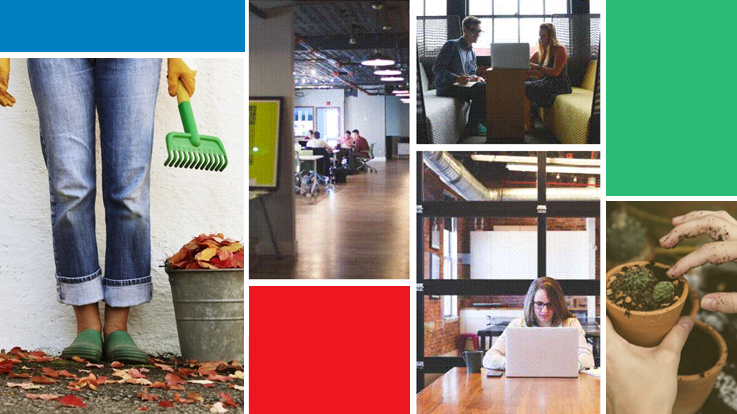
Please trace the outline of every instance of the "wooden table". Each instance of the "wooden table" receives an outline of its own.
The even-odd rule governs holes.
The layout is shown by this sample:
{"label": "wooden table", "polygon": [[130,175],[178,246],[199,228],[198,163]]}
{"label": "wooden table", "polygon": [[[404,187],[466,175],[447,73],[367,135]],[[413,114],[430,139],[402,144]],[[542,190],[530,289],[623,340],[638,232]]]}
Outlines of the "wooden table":
{"label": "wooden table", "polygon": [[600,413],[600,379],[583,374],[576,378],[513,378],[499,377],[487,378],[484,373],[467,374],[465,368],[454,368],[417,394],[417,414],[488,413],[544,413],[548,414],[561,413],[569,414],[578,413]]}
{"label": "wooden table", "polygon": [[486,109],[487,143],[492,143],[512,139],[524,142],[524,118],[525,92],[524,83],[527,71],[523,69],[494,69],[490,68],[485,71],[486,89]]}

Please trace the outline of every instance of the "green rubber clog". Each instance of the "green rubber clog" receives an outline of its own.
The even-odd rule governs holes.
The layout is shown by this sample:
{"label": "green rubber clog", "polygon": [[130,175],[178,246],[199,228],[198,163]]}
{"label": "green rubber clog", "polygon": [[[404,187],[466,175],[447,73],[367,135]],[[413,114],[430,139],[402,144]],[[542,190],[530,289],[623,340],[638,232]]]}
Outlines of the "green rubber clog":
{"label": "green rubber clog", "polygon": [[105,360],[109,362],[115,361],[138,364],[143,364],[148,363],[148,355],[136,345],[128,333],[124,331],[114,331],[105,338],[104,347]]}
{"label": "green rubber clog", "polygon": [[65,348],[62,352],[61,357],[65,359],[70,359],[75,356],[82,358],[89,361],[101,361],[103,354],[103,346],[101,333],[93,329],[87,329],[79,333],[71,345]]}

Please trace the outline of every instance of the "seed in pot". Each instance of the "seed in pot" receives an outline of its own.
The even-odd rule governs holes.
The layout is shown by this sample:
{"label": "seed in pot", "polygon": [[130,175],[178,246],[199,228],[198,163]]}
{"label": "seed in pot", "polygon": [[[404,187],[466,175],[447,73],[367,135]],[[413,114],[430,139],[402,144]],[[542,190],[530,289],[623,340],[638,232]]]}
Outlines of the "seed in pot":
{"label": "seed in pot", "polygon": [[611,295],[612,294],[612,290],[611,289],[607,289],[606,293],[607,295]]}
{"label": "seed in pot", "polygon": [[627,296],[625,299],[625,303],[630,303],[632,301],[631,297]]}

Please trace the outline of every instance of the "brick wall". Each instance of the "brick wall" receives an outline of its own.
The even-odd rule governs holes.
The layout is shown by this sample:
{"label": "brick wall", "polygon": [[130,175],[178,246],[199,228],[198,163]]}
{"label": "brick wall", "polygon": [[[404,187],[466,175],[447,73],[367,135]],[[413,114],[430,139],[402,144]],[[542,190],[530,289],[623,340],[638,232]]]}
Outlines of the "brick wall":
{"label": "brick wall", "polygon": [[424,306],[424,318],[425,345],[424,356],[436,356],[457,351],[460,329],[460,320],[456,318],[449,320],[445,320],[442,315],[442,298],[434,299],[425,295]]}

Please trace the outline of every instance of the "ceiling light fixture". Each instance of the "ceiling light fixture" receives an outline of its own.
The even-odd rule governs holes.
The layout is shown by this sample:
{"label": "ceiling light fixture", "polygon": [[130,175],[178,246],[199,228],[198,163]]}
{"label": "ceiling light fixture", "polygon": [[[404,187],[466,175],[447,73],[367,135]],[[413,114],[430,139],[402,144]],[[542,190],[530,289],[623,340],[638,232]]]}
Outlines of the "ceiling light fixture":
{"label": "ceiling light fixture", "polygon": [[366,60],[362,61],[361,64],[367,66],[387,66],[394,65],[395,61],[391,59],[387,56],[382,53],[377,51],[369,56]]}
{"label": "ceiling light fixture", "polygon": [[380,70],[373,71],[375,75],[384,76],[389,76],[400,75],[402,74],[401,70],[395,69],[380,69]]}
{"label": "ceiling light fixture", "polygon": [[396,90],[392,91],[392,94],[397,95],[408,95],[411,93],[407,90],[395,89]]}
{"label": "ceiling light fixture", "polygon": [[394,76],[396,77],[381,77],[380,80],[383,81],[389,82],[398,81],[402,81],[405,79],[402,77],[398,77]]}
{"label": "ceiling light fixture", "polygon": [[384,5],[382,2],[376,2],[372,4],[372,8],[375,10],[379,10],[383,9]]}
{"label": "ceiling light fixture", "polygon": [[[490,155],[488,154],[474,154],[470,156],[474,161],[497,162],[525,164],[532,164],[536,165],[538,161],[537,157],[525,156]],[[600,167],[601,163],[601,159],[587,159],[565,158],[547,158],[546,160],[549,167],[551,164],[562,165]]]}
{"label": "ceiling light fixture", "polygon": [[[600,174],[600,168],[591,168],[568,166],[564,166],[546,165],[546,173],[555,173],[578,174]],[[533,172],[537,172],[537,165],[521,164],[508,163],[506,168],[510,171]]]}

